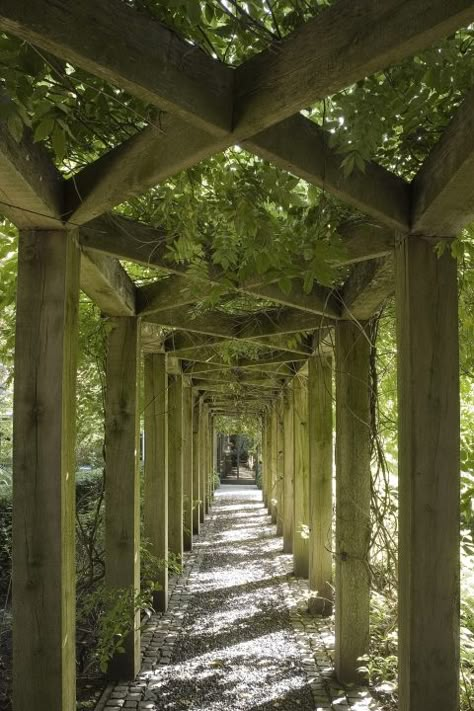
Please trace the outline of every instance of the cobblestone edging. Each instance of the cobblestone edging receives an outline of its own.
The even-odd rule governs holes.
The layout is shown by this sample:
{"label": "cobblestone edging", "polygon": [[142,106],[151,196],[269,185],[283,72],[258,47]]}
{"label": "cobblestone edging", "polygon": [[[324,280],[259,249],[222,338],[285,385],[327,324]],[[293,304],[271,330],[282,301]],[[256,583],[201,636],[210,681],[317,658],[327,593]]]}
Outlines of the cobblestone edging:
{"label": "cobblestone edging", "polygon": [[201,526],[201,534],[192,551],[184,554],[183,561],[183,572],[178,576],[173,577],[169,583],[169,602],[167,612],[153,615],[142,632],[141,643],[142,664],[140,673],[134,681],[121,681],[114,685],[110,685],[95,711],[118,711],[124,709],[135,709],[153,711],[156,707],[153,699],[154,695],[149,688],[159,666],[169,664],[179,634],[183,632],[183,621],[191,597],[187,590],[189,582],[198,573],[203,549],[202,545],[212,533],[216,513],[211,509],[209,518]]}
{"label": "cobblestone edging", "polygon": [[377,711],[380,707],[372,696],[367,687],[357,687],[345,688],[334,678],[334,619],[312,616],[307,610],[308,588],[307,581],[295,578],[289,574],[286,583],[286,590],[290,607],[290,617],[295,633],[298,637],[305,669],[315,704],[314,711],[343,711],[344,709]]}
{"label": "cobblestone edging", "polygon": [[[186,711],[191,702],[192,708],[207,709],[201,697],[189,702],[184,693],[181,709],[180,673],[169,666],[179,664],[183,645],[179,643],[175,660],[172,655],[180,639],[186,640],[185,618],[194,615],[193,590],[199,590],[199,575],[207,570],[203,560],[223,529],[219,516],[226,508],[219,496],[194,544],[193,551],[185,554],[182,574],[170,582],[170,598],[167,612],[154,615],[147,624],[142,636],[142,668],[137,678],[131,682],[120,682],[108,688],[95,711],[118,711],[122,709],[157,711],[168,707],[167,701],[159,698],[159,683],[163,676],[176,674],[176,689],[171,694],[176,697],[169,707],[175,710]],[[260,706],[246,705],[243,699],[234,706],[235,700],[223,701],[214,708],[245,709],[263,708],[288,709],[299,708],[303,711],[342,711],[346,709],[354,711],[375,710],[379,708],[366,689],[360,688],[343,689],[333,677],[334,636],[333,631],[333,619],[312,617],[307,611],[308,586],[306,581],[294,578],[291,573],[293,565],[291,556],[276,551],[261,554],[261,559],[272,581],[276,581],[279,614],[286,618],[285,609],[288,614],[286,625],[291,636],[298,667],[295,672],[309,689],[304,701],[291,702],[276,696]],[[262,523],[259,536],[251,543],[257,554],[264,541],[274,540],[274,528],[264,514],[263,505],[259,507]],[[237,537],[237,530],[242,527],[237,519],[234,523]],[[255,503],[255,490],[248,497]],[[227,503],[232,500],[227,492]]]}

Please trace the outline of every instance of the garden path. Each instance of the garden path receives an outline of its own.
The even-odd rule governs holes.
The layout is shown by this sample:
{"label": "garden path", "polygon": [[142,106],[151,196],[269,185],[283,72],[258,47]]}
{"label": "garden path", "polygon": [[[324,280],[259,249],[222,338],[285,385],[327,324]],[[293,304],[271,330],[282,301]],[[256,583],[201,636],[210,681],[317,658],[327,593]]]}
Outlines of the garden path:
{"label": "garden path", "polygon": [[194,544],[193,551],[185,555],[184,572],[173,584],[168,612],[153,617],[142,635],[143,659],[141,674],[132,682],[123,682],[107,689],[96,710],[117,711],[124,708],[157,711],[269,711],[274,709],[308,711],[377,709],[377,705],[365,690],[343,690],[332,677],[333,621],[313,618],[306,613],[307,584],[291,577],[292,556],[282,554],[282,539],[278,538],[261,500],[261,492],[253,486],[222,486],[217,491],[211,513]]}

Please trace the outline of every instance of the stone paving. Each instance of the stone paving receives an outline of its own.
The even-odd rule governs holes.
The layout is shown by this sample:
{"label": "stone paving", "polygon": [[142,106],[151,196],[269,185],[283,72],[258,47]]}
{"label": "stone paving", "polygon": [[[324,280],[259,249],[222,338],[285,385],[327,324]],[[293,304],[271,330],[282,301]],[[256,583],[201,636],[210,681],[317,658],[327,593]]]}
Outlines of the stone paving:
{"label": "stone paving", "polygon": [[333,620],[311,617],[307,612],[307,583],[291,576],[292,558],[282,553],[282,545],[261,502],[261,493],[254,487],[222,486],[216,493],[216,501],[199,537],[195,538],[193,552],[185,554],[183,574],[172,582],[168,612],[152,617],[142,636],[142,669],[136,680],[120,682],[106,691],[96,711],[118,711],[124,709],[159,711],[269,711],[273,709],[309,711],[375,710],[379,708],[366,689],[343,689],[335,680],[333,674]]}

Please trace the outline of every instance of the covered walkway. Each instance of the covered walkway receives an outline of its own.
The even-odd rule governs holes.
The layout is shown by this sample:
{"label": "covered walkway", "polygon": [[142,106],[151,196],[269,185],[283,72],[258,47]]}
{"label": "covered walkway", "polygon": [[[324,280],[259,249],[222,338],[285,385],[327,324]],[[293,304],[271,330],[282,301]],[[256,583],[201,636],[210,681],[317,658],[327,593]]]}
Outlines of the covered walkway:
{"label": "covered walkway", "polygon": [[108,687],[96,710],[116,711],[120,708],[181,711],[251,711],[277,709],[309,711],[336,709],[379,709],[366,690],[352,687],[347,692],[334,680],[332,621],[310,616],[307,612],[307,583],[292,576],[292,557],[282,553],[282,539],[278,537],[262,502],[261,492],[252,486],[223,485],[216,493],[214,506],[191,553],[186,554],[183,574],[175,582],[167,612],[152,618],[142,637],[143,660],[140,673],[135,680],[124,680]]}

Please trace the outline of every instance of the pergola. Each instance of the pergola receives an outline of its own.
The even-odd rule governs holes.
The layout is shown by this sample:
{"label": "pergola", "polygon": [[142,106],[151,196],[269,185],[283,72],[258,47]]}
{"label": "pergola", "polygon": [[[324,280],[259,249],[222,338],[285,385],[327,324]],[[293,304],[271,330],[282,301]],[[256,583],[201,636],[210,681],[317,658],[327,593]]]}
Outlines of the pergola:
{"label": "pergola", "polygon": [[[79,290],[91,297],[112,322],[108,342],[106,429],[106,581],[110,589],[139,585],[139,482],[137,462],[137,400],[140,354],[143,349],[146,409],[145,531],[159,557],[189,548],[212,497],[213,417],[236,410],[236,397],[228,386],[230,370],[239,387],[238,403],[261,418],[264,426],[264,497],[284,533],[285,549],[294,553],[296,575],[309,576],[310,588],[319,593],[314,612],[325,613],[331,605],[332,557],[325,544],[332,511],[332,361],[336,372],[336,673],[343,683],[358,680],[359,658],[367,652],[369,623],[369,580],[366,558],[370,530],[369,345],[367,322],[394,291],[398,321],[400,534],[399,601],[400,709],[457,711],[459,700],[459,425],[457,268],[448,248],[439,258],[433,248],[436,241],[453,239],[474,216],[474,93],[468,94],[430,156],[410,184],[375,163],[346,177],[325,131],[298,111],[418,52],[474,21],[473,0],[340,0],[292,34],[233,70],[119,0],[0,0],[0,29],[106,80],[164,112],[160,128],[151,125],[64,181],[48,155],[26,132],[18,145],[0,125],[0,187],[3,212],[20,229],[14,396],[14,540],[13,545],[14,711],[73,711],[75,705],[74,472],[75,387]],[[196,314],[192,306],[207,294],[210,283],[191,279],[185,266],[166,259],[167,233],[111,212],[115,206],[234,144],[327,191],[367,216],[367,222],[342,230],[349,276],[338,291],[316,286],[309,295],[296,286],[290,294],[256,276],[233,291],[273,303],[253,316],[231,317],[219,310]],[[140,663],[139,624],[110,668],[112,678],[134,676]],[[169,277],[137,288],[118,260],[133,261],[169,273]],[[261,345],[259,357],[224,361],[218,345],[228,340]],[[167,608],[167,578],[164,570],[155,605]],[[296,522],[310,526],[308,541],[295,534]],[[210,282],[219,283],[223,273],[210,265]],[[162,326],[173,331],[163,340]]]}

